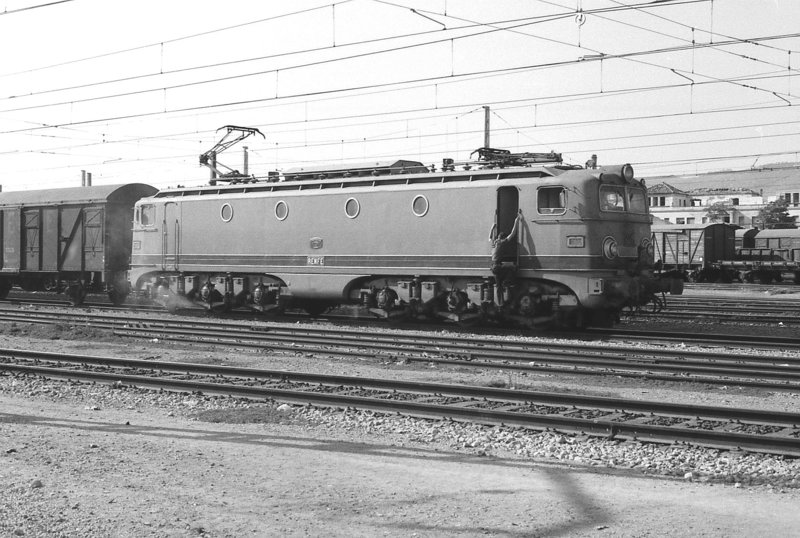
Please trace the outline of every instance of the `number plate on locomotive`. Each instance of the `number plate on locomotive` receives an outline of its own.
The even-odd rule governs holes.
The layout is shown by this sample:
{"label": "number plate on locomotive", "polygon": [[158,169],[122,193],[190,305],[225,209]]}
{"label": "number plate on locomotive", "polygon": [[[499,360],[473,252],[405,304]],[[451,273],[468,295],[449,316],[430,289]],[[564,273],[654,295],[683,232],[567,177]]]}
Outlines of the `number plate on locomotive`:
{"label": "number plate on locomotive", "polygon": [[321,266],[325,265],[324,261],[326,257],[322,256],[308,256],[307,259],[307,265],[312,266]]}

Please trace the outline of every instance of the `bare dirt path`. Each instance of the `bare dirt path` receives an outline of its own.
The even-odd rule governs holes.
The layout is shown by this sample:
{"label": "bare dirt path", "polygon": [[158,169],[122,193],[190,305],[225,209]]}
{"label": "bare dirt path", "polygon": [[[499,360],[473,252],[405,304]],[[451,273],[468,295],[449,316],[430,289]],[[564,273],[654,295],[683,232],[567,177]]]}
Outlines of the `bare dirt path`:
{"label": "bare dirt path", "polygon": [[187,420],[157,408],[119,409],[35,400],[0,393],[0,536],[13,536],[413,536],[796,536],[800,531],[800,491],[704,484],[642,476],[637,472],[570,466],[512,458],[470,455],[428,446],[303,424],[221,424]]}

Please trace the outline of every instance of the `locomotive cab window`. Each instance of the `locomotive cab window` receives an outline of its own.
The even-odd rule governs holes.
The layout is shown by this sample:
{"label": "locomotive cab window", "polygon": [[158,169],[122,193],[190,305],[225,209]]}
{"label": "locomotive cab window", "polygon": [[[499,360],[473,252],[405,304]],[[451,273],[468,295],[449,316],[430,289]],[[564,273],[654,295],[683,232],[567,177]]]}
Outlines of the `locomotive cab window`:
{"label": "locomotive cab window", "polygon": [[566,189],[560,187],[543,187],[538,189],[537,194],[537,209],[540,214],[564,214],[566,206]]}
{"label": "locomotive cab window", "polygon": [[625,212],[625,188],[621,186],[603,185],[600,188],[600,206],[602,211],[610,211]]}
{"label": "locomotive cab window", "polygon": [[628,210],[632,213],[643,214],[647,214],[647,200],[645,192],[643,189],[635,188],[628,188]]}
{"label": "locomotive cab window", "polygon": [[136,222],[142,226],[150,226],[154,225],[155,221],[155,205],[148,204],[139,206],[136,211],[135,218]]}

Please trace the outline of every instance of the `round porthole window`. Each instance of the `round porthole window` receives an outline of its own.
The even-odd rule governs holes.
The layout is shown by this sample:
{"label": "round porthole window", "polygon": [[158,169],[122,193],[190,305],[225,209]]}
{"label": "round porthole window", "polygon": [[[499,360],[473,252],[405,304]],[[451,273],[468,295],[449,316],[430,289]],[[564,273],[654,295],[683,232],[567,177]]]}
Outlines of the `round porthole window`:
{"label": "round porthole window", "polygon": [[353,198],[349,198],[345,204],[345,212],[348,218],[354,219],[359,215],[360,211],[360,205],[357,199]]}
{"label": "round porthole window", "polygon": [[277,202],[275,206],[275,215],[278,220],[283,221],[288,217],[289,211],[288,205],[285,201],[281,200],[282,201]]}
{"label": "round porthole window", "polygon": [[229,222],[232,220],[234,212],[232,206],[228,203],[226,203],[221,206],[220,213],[220,218],[225,222]]}
{"label": "round porthole window", "polygon": [[413,200],[412,205],[412,210],[416,217],[422,217],[426,215],[429,209],[429,204],[428,200],[425,196],[421,195],[417,195]]}

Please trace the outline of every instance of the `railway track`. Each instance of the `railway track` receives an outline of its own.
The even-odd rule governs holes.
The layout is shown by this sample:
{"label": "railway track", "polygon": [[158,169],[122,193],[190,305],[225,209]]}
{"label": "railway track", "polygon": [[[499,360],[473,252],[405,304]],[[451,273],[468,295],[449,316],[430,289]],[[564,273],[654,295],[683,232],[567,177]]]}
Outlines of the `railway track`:
{"label": "railway track", "polygon": [[800,304],[794,299],[783,296],[779,298],[769,299],[756,298],[749,296],[712,297],[700,295],[669,296],[664,308],[657,312],[642,310],[634,313],[628,312],[623,312],[623,317],[663,318],[680,320],[705,317],[720,321],[757,323],[793,325],[800,324]]}
{"label": "railway track", "polygon": [[142,318],[138,319],[109,317],[96,314],[62,314],[55,317],[51,314],[0,311],[0,320],[40,323],[70,323],[108,329],[120,336],[242,348],[268,349],[274,352],[356,358],[370,357],[381,362],[434,363],[440,366],[522,371],[550,375],[608,375],[651,380],[745,386],[773,390],[800,391],[800,359],[776,353],[753,353],[714,349],[695,351],[679,348],[633,347],[629,345],[594,344],[587,342],[538,342],[530,339],[510,340],[476,336],[385,332],[366,333],[362,330],[325,327],[222,323],[215,321],[182,321],[172,318],[158,319]]}
{"label": "railway track", "polygon": [[340,408],[352,408],[447,420],[455,420],[593,435],[611,438],[667,443],[684,443],[721,448],[800,456],[800,414],[780,412],[642,401],[558,393],[513,390],[484,387],[403,381],[169,362],[58,354],[6,349],[0,351],[0,371],[8,375],[29,375],[112,384],[119,389],[127,386],[218,395]]}
{"label": "railway track", "polygon": [[773,324],[796,325],[800,324],[800,313],[761,313],[749,311],[744,305],[741,312],[721,312],[712,306],[702,307],[704,306],[677,308],[671,306],[666,309],[656,312],[638,312],[635,317],[657,318],[662,319],[684,320],[702,318],[707,318],[712,320],[739,323],[756,323]]}
{"label": "railway track", "polygon": [[[800,325],[800,304],[786,299],[757,299],[737,297],[719,298],[685,295],[687,296],[669,296],[666,307],[657,312],[645,310],[622,313],[623,319],[665,319],[682,320],[705,317],[720,321],[794,325]],[[36,292],[17,292],[2,302],[14,304],[28,304],[36,306],[70,306],[68,300],[61,300],[59,296],[51,293],[42,295]],[[134,303],[117,307],[111,304],[105,296],[98,294],[90,294],[82,306],[86,308],[100,308],[113,311],[164,312],[163,308],[154,305]],[[353,320],[352,316],[327,315],[329,319],[344,319]],[[195,311],[186,311],[185,314],[192,312],[198,315],[205,315],[205,311],[199,308]],[[248,313],[233,311],[230,316],[248,316]],[[358,322],[365,323],[375,320],[360,318]],[[300,313],[299,318],[308,319],[306,315]],[[283,317],[291,317],[292,313],[287,313]]]}
{"label": "railway track", "polygon": [[[671,331],[661,331],[657,329],[640,330],[619,327],[612,329],[590,328],[579,332],[565,332],[548,331],[543,335],[572,339],[584,336],[607,339],[631,339],[640,341],[647,340],[665,343],[675,341],[685,342],[688,338],[692,343],[703,344],[738,345],[750,347],[786,348],[791,350],[800,346],[800,340],[793,337],[765,337],[749,335],[733,334],[684,333],[684,336],[674,336]],[[349,316],[329,316],[313,318],[305,314],[296,314],[289,313],[279,318],[271,318],[277,321],[333,320],[339,324],[364,326],[373,324],[380,327],[394,326],[383,320],[356,318]],[[163,308],[146,305],[129,305],[117,307],[101,300],[97,302],[88,302],[80,308],[71,308],[75,316],[83,316],[88,308],[96,308],[106,312],[123,312],[164,314]],[[69,306],[66,302],[29,293],[27,297],[15,297],[0,301],[0,305],[45,307],[54,306]],[[661,317],[685,320],[692,317],[690,312],[683,313],[677,312],[650,314],[646,312],[624,314],[623,319],[638,321]],[[250,320],[265,324],[269,323],[270,318],[244,311],[231,311],[226,320]],[[402,327],[411,329],[428,330],[459,330],[457,326],[404,323]],[[522,333],[518,330],[500,328],[491,330],[495,334],[503,336],[518,335],[535,336],[541,334],[532,332]],[[701,314],[717,311],[731,304],[729,299],[704,309],[701,305]],[[186,316],[207,318],[209,313],[200,309],[181,312]],[[156,318],[167,323],[176,319],[176,315]],[[85,320],[102,320],[111,316],[87,316]],[[59,313],[60,319],[66,319],[71,314]],[[699,297],[691,301],[701,301],[705,298]],[[741,316],[736,316],[736,320],[741,322]],[[785,305],[787,301],[779,301]],[[0,312],[4,309],[0,306]]]}
{"label": "railway track", "polygon": [[783,281],[785,282],[769,284],[732,282],[733,283],[704,283],[688,282],[684,284],[684,289],[690,291],[698,290],[703,291],[718,291],[735,293],[743,291],[753,291],[761,293],[775,293],[800,292],[800,285],[792,281]]}

